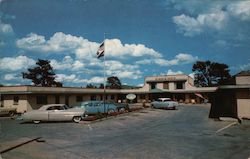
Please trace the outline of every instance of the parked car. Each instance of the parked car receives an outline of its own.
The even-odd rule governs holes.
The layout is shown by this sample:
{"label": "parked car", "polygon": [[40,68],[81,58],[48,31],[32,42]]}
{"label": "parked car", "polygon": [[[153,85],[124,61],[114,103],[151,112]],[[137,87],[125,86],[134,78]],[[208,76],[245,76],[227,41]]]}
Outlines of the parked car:
{"label": "parked car", "polygon": [[85,111],[84,109],[74,108],[69,108],[67,105],[63,104],[48,104],[50,105],[45,105],[41,107],[37,110],[33,110],[22,114],[22,119],[25,121],[32,121],[35,123],[39,123],[42,121],[74,121],[75,123],[79,123],[85,115]]}
{"label": "parked car", "polygon": [[117,108],[119,112],[124,112],[129,111],[129,105],[126,103],[114,103],[112,104],[116,105]]}
{"label": "parked car", "polygon": [[10,108],[0,107],[0,116],[11,116],[11,117],[15,115],[16,113],[16,108]]}
{"label": "parked car", "polygon": [[114,103],[106,102],[105,105],[103,101],[86,101],[84,102],[76,103],[74,106],[74,107],[83,108],[85,109],[85,113],[89,115],[97,114],[100,113],[104,113],[111,114],[115,112],[120,112],[118,111],[123,112],[127,110],[126,105],[117,105]]}
{"label": "parked car", "polygon": [[177,105],[178,107],[178,102],[174,101],[169,98],[158,98],[157,100],[152,102],[151,104],[152,108],[156,108],[169,109],[176,109]]}

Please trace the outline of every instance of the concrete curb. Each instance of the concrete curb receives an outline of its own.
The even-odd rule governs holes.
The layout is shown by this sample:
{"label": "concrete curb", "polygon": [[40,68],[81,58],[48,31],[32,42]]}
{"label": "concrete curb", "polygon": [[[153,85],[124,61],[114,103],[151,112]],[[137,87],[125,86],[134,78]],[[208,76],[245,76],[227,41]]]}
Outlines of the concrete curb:
{"label": "concrete curb", "polygon": [[224,121],[237,122],[238,122],[238,119],[230,117],[219,117],[219,120]]}

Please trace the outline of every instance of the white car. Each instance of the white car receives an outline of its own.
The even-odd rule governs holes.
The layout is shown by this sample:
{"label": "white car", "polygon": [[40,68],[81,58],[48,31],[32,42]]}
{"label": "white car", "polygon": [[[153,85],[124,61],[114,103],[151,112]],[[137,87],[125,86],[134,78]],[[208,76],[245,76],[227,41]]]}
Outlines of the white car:
{"label": "white car", "polygon": [[7,115],[11,117],[13,117],[17,112],[16,113],[16,108],[8,108],[0,107],[0,116],[4,116]]}
{"label": "white car", "polygon": [[48,104],[50,105],[45,105],[41,107],[37,110],[33,110],[29,112],[27,112],[22,115],[22,119],[25,121],[31,121],[35,123],[39,123],[42,121],[73,121],[77,123],[79,123],[81,120],[85,115],[85,111],[84,109],[76,108],[69,108],[67,105],[63,104]]}
{"label": "white car", "polygon": [[172,109],[172,110],[176,109],[177,105],[178,107],[178,102],[171,100],[171,98],[158,98],[157,100],[152,102],[151,105],[152,108],[157,108],[168,109]]}

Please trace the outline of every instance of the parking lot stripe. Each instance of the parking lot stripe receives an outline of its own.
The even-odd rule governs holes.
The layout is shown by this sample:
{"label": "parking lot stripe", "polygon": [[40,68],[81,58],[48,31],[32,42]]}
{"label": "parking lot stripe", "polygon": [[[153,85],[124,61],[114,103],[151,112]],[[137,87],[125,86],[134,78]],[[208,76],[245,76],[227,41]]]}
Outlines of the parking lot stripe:
{"label": "parking lot stripe", "polygon": [[0,150],[0,154],[2,154],[14,149],[29,143],[35,141],[39,140],[40,139],[42,138],[40,137],[36,137],[38,138],[31,139],[27,141],[21,143],[8,148],[1,151]]}
{"label": "parking lot stripe", "polygon": [[237,124],[237,122],[232,122],[234,123],[231,123],[228,125],[216,131],[215,133],[218,133],[232,126]]}

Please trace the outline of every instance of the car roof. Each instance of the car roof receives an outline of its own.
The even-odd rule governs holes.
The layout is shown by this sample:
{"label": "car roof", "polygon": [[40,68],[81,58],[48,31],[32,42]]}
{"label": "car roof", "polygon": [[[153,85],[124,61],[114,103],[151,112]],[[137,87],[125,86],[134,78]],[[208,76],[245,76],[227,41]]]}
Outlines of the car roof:
{"label": "car roof", "polygon": [[81,103],[99,103],[104,101],[81,101],[83,102],[78,102]]}
{"label": "car roof", "polygon": [[48,110],[46,109],[52,106],[64,106],[66,104],[46,104],[48,105],[44,105],[39,108],[39,110]]}
{"label": "car roof", "polygon": [[171,100],[171,98],[159,98],[157,99],[164,100]]}

